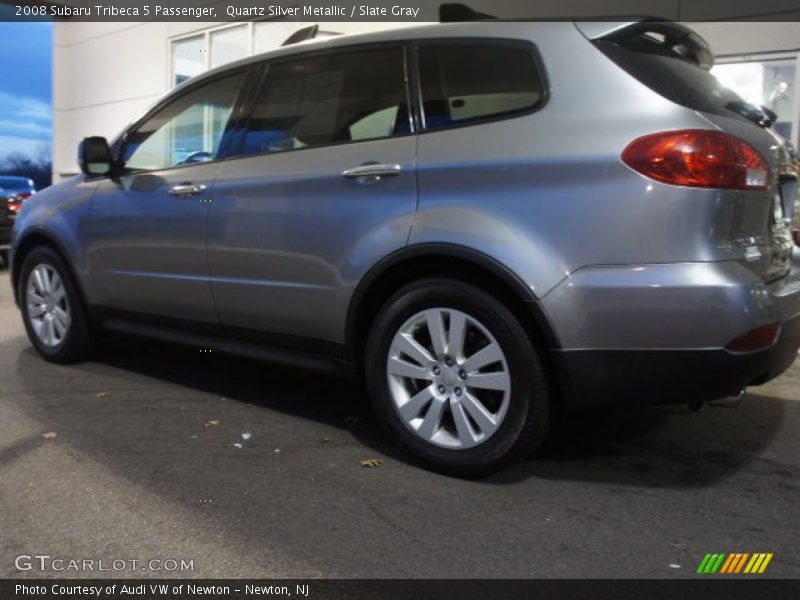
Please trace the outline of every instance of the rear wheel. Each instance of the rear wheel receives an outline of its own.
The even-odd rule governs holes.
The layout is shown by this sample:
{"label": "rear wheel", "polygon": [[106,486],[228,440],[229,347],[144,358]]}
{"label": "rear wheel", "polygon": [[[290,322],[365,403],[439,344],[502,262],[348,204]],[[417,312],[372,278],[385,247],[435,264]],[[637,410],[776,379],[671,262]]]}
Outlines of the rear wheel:
{"label": "rear wheel", "polygon": [[376,411],[386,426],[428,467],[438,471],[465,476],[478,476],[490,473],[513,459],[533,450],[547,435],[550,396],[542,363],[533,344],[516,316],[495,298],[474,286],[453,280],[428,279],[405,286],[389,299],[377,317],[367,344],[366,361],[367,384]]}
{"label": "rear wheel", "polygon": [[93,347],[93,335],[75,284],[63,260],[57,252],[47,247],[37,247],[29,253],[23,262],[19,284],[19,295],[24,323],[29,339],[40,355],[51,362],[64,363],[76,362],[87,358]]}

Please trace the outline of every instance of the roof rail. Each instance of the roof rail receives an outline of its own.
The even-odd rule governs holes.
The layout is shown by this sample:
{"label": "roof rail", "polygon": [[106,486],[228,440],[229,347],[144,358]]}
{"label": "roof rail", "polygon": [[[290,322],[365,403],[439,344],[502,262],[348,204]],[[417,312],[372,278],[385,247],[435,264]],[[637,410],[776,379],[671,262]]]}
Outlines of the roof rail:
{"label": "roof rail", "polygon": [[443,23],[448,22],[463,22],[489,20],[497,19],[497,17],[476,11],[467,5],[462,3],[442,3],[439,8],[439,21]]}

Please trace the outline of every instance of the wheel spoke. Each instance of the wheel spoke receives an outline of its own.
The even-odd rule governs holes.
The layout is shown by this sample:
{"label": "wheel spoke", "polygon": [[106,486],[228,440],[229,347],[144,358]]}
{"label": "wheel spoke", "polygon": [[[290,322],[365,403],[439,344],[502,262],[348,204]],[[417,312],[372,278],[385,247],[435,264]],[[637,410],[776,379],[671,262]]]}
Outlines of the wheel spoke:
{"label": "wheel spoke", "polygon": [[433,309],[425,312],[426,320],[434,352],[437,357],[443,357],[447,352],[447,342],[445,334],[444,325],[441,311],[437,309]]}
{"label": "wheel spoke", "polygon": [[58,306],[54,308],[55,317],[56,321],[62,325],[65,329],[69,326],[69,322],[70,322],[68,313],[63,309]]}
{"label": "wheel spoke", "polygon": [[394,344],[397,349],[408,356],[413,360],[426,367],[433,364],[434,359],[426,349],[420,344],[409,334],[403,333],[395,338]]}
{"label": "wheel spoke", "polygon": [[390,374],[402,377],[406,377],[414,379],[429,380],[432,378],[427,368],[412,364],[399,358],[393,357],[389,361],[388,369]]}
{"label": "wheel spoke", "polygon": [[496,423],[493,416],[477,398],[468,392],[465,392],[461,398],[461,402],[465,409],[475,422],[479,429],[480,433],[487,435],[496,429]]}
{"label": "wheel spoke", "polygon": [[458,360],[463,360],[463,350],[466,328],[466,319],[463,313],[451,310],[449,324],[449,335],[447,351],[450,355]]}
{"label": "wheel spoke", "polygon": [[59,302],[66,296],[66,291],[62,283],[60,278],[56,277],[52,283],[51,296],[55,302]]}
{"label": "wheel spoke", "polygon": [[54,336],[55,336],[54,329],[53,320],[45,317],[44,321],[44,330],[45,336],[43,341],[48,345],[54,345],[55,341]]}
{"label": "wheel spoke", "polygon": [[431,389],[427,387],[412,397],[403,405],[399,406],[399,410],[402,416],[408,421],[415,419],[419,414],[422,408],[430,401],[433,396]]}
{"label": "wheel spoke", "polygon": [[45,287],[44,291],[49,294],[52,292],[52,281],[53,273],[46,267],[42,265],[42,278],[44,282]]}
{"label": "wheel spoke", "polygon": [[30,318],[40,318],[45,312],[45,308],[43,304],[39,303],[30,303],[29,301],[28,308],[28,313]]}
{"label": "wheel spoke", "polygon": [[27,297],[29,301],[38,305],[41,305],[45,303],[45,299],[40,295],[33,291],[29,291]]}
{"label": "wheel spoke", "polygon": [[63,339],[65,333],[67,329],[66,325],[57,317],[52,320],[55,335],[57,340]]}
{"label": "wheel spoke", "polygon": [[43,279],[42,270],[39,266],[33,270],[34,284],[39,294],[43,295],[47,295],[47,290]]}
{"label": "wheel spoke", "polygon": [[497,343],[491,343],[467,359],[461,367],[469,373],[480,369],[488,365],[503,359],[503,353]]}
{"label": "wheel spoke", "polygon": [[475,436],[469,423],[462,405],[460,401],[451,399],[450,407],[456,428],[457,435],[462,446],[466,447],[472,445],[475,441]]}
{"label": "wheel spoke", "polygon": [[478,373],[468,375],[466,383],[467,386],[473,388],[486,389],[502,391],[507,391],[510,386],[510,380],[507,372],[495,372],[491,373]]}
{"label": "wheel spoke", "polygon": [[418,430],[419,434],[423,437],[429,440],[437,433],[440,427],[442,414],[444,409],[445,403],[444,399],[435,397],[431,403],[421,425]]}

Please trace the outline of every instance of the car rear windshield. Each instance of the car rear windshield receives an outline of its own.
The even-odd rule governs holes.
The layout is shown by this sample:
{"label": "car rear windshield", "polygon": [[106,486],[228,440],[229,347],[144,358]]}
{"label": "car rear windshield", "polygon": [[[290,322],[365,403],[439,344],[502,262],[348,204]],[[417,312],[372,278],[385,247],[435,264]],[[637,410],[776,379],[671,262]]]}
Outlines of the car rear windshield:
{"label": "car rear windshield", "polygon": [[714,75],[687,59],[660,44],[658,40],[645,34],[621,40],[600,39],[593,43],[618,65],[638,80],[662,96],[676,103],[697,111],[730,117],[745,119],[736,109],[737,103],[740,107],[743,101],[736,93],[722,85]]}

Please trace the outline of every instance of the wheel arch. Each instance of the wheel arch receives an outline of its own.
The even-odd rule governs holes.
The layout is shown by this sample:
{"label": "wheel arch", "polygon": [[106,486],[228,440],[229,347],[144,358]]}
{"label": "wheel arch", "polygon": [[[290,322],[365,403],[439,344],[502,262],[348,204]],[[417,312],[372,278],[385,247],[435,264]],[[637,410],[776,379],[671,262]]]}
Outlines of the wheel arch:
{"label": "wheel arch", "polygon": [[435,276],[454,277],[464,281],[487,286],[512,310],[522,323],[531,339],[539,346],[545,360],[550,361],[550,349],[560,347],[559,339],[537,298],[519,277],[504,265],[486,254],[464,246],[441,243],[426,243],[407,247],[388,256],[373,266],[358,284],[349,304],[346,323],[346,345],[348,356],[352,361],[358,361],[362,358],[370,326],[385,302],[397,289],[410,282],[425,277]]}
{"label": "wheel arch", "polygon": [[41,228],[36,228],[28,233],[15,244],[12,263],[11,278],[15,303],[20,306],[19,289],[19,280],[24,261],[31,251],[37,247],[46,246],[58,253],[67,268],[84,307],[88,307],[87,298],[82,287],[81,281],[77,276],[73,264],[69,259],[69,255],[58,241],[56,237],[46,230]]}

